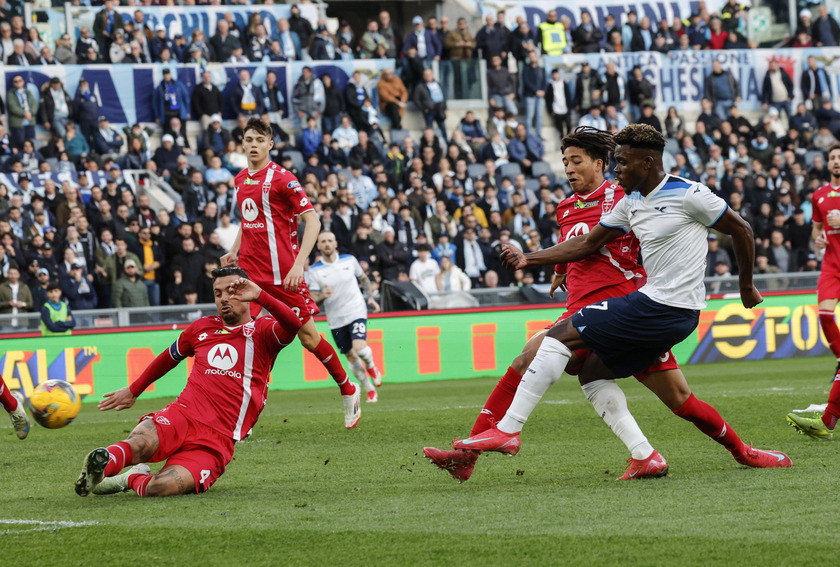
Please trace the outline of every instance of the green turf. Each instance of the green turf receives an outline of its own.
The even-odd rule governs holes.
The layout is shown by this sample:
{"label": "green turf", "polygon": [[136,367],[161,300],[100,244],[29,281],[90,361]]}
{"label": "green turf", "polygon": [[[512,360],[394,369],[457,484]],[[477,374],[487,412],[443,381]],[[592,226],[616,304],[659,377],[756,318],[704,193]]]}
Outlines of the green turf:
{"label": "green turf", "polygon": [[[568,376],[552,388],[527,425],[520,454],[513,458],[492,454],[480,458],[473,478],[461,486],[422,458],[423,445],[445,447],[454,436],[467,434],[477,412],[496,380],[485,379],[383,386],[378,405],[365,404],[359,429],[344,431],[338,396],[335,391],[273,392],[252,440],[239,445],[225,475],[206,494],[157,500],[139,498],[132,493],[81,499],[72,490],[83,457],[89,449],[124,439],[140,415],[163,406],[164,400],[144,400],[129,411],[100,413],[87,403],[75,424],[54,432],[35,426],[27,441],[19,442],[3,418],[0,429],[0,564],[5,565],[270,565],[732,565],[833,564],[837,539],[835,526],[838,449],[840,442],[820,442],[798,435],[784,423],[787,411],[825,401],[835,363],[827,358],[690,366],[685,371],[696,395],[716,406],[747,443],[788,452],[794,462],[793,469],[755,470],[738,465],[721,447],[669,412],[653,395],[633,380],[622,381],[632,411],[653,445],[668,459],[672,470],[667,478],[616,483],[627,455]],[[11,520],[96,522],[78,527],[7,523]]]}

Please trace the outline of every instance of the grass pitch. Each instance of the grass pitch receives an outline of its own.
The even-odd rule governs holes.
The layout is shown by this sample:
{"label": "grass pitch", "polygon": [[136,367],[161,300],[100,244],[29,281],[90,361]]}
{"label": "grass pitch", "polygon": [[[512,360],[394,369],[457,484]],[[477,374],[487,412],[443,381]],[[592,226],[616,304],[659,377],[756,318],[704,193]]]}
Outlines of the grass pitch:
{"label": "grass pitch", "polygon": [[93,448],[124,439],[140,416],[163,406],[168,400],[141,400],[129,411],[101,413],[87,403],[75,424],[53,432],[34,425],[28,440],[19,443],[5,418],[0,416],[0,560],[3,565],[320,565],[731,565],[832,564],[836,555],[836,495],[839,440],[824,443],[797,435],[784,421],[787,411],[825,401],[835,363],[827,358],[689,366],[684,370],[696,395],[714,405],[747,443],[788,452],[794,463],[793,469],[755,470],[738,465],[721,447],[666,409],[649,391],[631,379],[621,381],[631,409],[651,442],[667,459],[672,470],[667,478],[614,483],[623,470],[627,452],[590,407],[576,383],[566,375],[551,389],[524,429],[522,451],[514,458],[493,454],[482,456],[471,480],[461,486],[422,457],[423,445],[445,447],[454,436],[465,436],[496,379],[484,379],[383,386],[378,405],[366,404],[357,430],[343,430],[340,399],[335,391],[273,392],[251,440],[239,444],[225,475],[205,495],[140,500],[134,493],[80,499],[72,489],[84,455]]}

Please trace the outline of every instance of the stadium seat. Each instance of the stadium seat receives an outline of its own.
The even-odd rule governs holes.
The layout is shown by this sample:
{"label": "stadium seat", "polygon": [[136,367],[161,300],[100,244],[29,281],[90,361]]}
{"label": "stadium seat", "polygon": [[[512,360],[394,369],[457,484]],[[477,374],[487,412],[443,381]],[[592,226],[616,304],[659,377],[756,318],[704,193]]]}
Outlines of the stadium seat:
{"label": "stadium seat", "polygon": [[293,148],[297,150],[301,150],[302,148],[302,129],[301,131],[295,132],[293,142],[292,140],[293,146]]}
{"label": "stadium seat", "polygon": [[188,165],[203,173],[206,168],[203,158],[200,154],[192,154],[187,156]]}
{"label": "stadium seat", "polygon": [[538,161],[532,164],[532,177],[538,179],[542,174],[548,175],[552,185],[554,185],[555,181],[555,176],[553,172],[549,163],[544,161]]}
{"label": "stadium seat", "polygon": [[805,155],[805,162],[808,169],[812,168],[815,157],[820,156],[824,157],[823,152],[818,150],[810,150]]}
{"label": "stadium seat", "polygon": [[678,154],[681,150],[679,144],[677,140],[673,138],[665,138],[665,150],[669,152],[674,155]]}
{"label": "stadium seat", "polygon": [[398,143],[403,148],[403,142],[406,138],[410,137],[410,132],[406,129],[392,129],[390,132],[390,143]]}
{"label": "stadium seat", "polygon": [[301,172],[302,172],[306,165],[303,155],[300,151],[292,150],[288,150],[283,152],[283,157],[290,157],[292,160],[293,168]]}
{"label": "stadium seat", "polygon": [[512,179],[517,175],[521,174],[522,172],[520,164],[515,162],[504,164],[501,166],[500,173],[502,177],[508,177]]}
{"label": "stadium seat", "polygon": [[468,164],[468,173],[469,177],[475,179],[479,178],[484,175],[486,171],[485,166],[481,163],[476,163],[472,164]]}
{"label": "stadium seat", "polygon": [[58,170],[59,162],[58,158],[48,158],[44,161],[50,166],[50,170],[53,172],[57,172]]}
{"label": "stadium seat", "polygon": [[526,186],[525,184],[526,189],[529,189],[535,192],[539,191],[540,186],[539,182],[540,181],[536,178],[531,177],[526,180]]}

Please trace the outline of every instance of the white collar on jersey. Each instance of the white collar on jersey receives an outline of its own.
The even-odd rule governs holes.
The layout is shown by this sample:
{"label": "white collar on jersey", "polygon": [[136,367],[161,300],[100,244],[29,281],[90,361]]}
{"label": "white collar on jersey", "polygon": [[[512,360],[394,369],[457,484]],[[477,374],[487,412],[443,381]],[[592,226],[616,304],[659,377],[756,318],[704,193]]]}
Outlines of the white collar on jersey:
{"label": "white collar on jersey", "polygon": [[264,170],[272,164],[272,160],[269,160],[267,164],[262,168],[258,170],[248,170],[248,176],[251,177]]}

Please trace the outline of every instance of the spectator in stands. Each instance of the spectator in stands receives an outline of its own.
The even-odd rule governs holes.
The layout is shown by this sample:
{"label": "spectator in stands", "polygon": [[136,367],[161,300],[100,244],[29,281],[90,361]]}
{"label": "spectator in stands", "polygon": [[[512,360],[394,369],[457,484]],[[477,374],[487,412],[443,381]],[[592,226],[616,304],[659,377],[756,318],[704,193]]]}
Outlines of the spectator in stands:
{"label": "spectator in stands", "polygon": [[486,24],[478,32],[475,37],[476,45],[476,49],[480,50],[480,56],[489,63],[494,55],[502,56],[506,61],[509,48],[506,44],[503,30],[495,26],[494,16],[488,13],[485,18]]}
{"label": "spectator in stands", "polygon": [[604,37],[603,31],[593,24],[591,16],[588,11],[584,10],[581,13],[581,23],[572,33],[576,53],[597,53],[600,49],[600,43]]}
{"label": "spectator in stands", "polygon": [[56,41],[55,58],[62,64],[76,64],[77,60],[77,57],[73,50],[72,43],[69,34],[64,33]]}
{"label": "spectator in stands", "polygon": [[384,10],[379,13],[378,29],[381,34],[384,35],[388,43],[388,47],[386,53],[386,57],[391,58],[396,58],[402,51],[402,33],[400,28],[392,19],[388,11]]}
{"label": "spectator in stands", "polygon": [[340,59],[339,51],[337,47],[335,38],[331,35],[325,26],[322,25],[317,28],[310,50],[310,55],[313,60],[333,60]]}
{"label": "spectator in stands", "polygon": [[363,130],[370,131],[370,125],[366,122],[365,117],[362,111],[362,104],[367,96],[367,92],[362,82],[362,74],[358,71],[354,71],[351,78],[346,85],[343,94],[345,111],[350,117],[355,128],[360,131]]}
{"label": "spectator in stands", "polygon": [[236,47],[241,47],[240,40],[230,33],[230,25],[226,20],[222,19],[217,22],[216,32],[210,40],[210,44],[213,49],[215,54],[219,61],[228,61]]}
{"label": "spectator in stands", "polygon": [[70,268],[68,276],[62,279],[60,283],[64,296],[67,297],[70,307],[75,310],[80,310],[95,309],[97,305],[97,298],[95,290],[84,273],[83,266],[79,263],[74,262]]}
{"label": "spectator in stands", "polygon": [[228,144],[232,139],[230,133],[222,127],[220,114],[215,114],[210,117],[210,124],[203,133],[200,139],[198,146],[204,157],[206,165],[210,163],[211,159],[215,156],[221,157],[225,150]]}
{"label": "spectator in stands", "polygon": [[831,82],[825,68],[818,65],[816,56],[809,56],[807,61],[808,67],[802,73],[800,81],[803,97],[806,101],[810,101],[811,109],[815,111],[826,94],[830,97],[832,94]]}
{"label": "spectator in stands", "polygon": [[571,117],[572,101],[571,92],[568,84],[561,75],[559,69],[556,68],[551,71],[551,79],[547,85],[546,91],[545,102],[549,110],[558,133],[561,138],[571,131]]}
{"label": "spectator in stands", "polygon": [[813,23],[811,30],[811,34],[815,46],[820,47],[830,47],[840,45],[840,26],[834,18],[828,13],[828,9],[824,4],[820,4],[818,8],[818,17]]}
{"label": "spectator in stands", "polygon": [[423,82],[417,85],[413,98],[415,105],[423,112],[426,125],[430,126],[436,121],[444,141],[446,141],[445,119],[446,117],[446,102],[443,88],[434,78],[432,69],[425,69],[423,73]]}
{"label": "spectator in stands", "polygon": [[159,23],[155,27],[154,37],[149,43],[149,47],[151,55],[153,61],[158,62],[162,61],[162,54],[164,50],[168,50],[171,58],[177,51],[175,40],[168,37],[166,25]]}
{"label": "spectator in stands", "polygon": [[408,98],[408,92],[402,80],[395,75],[394,71],[390,67],[383,70],[382,76],[377,86],[378,95],[381,109],[391,122],[392,129],[400,129]]}
{"label": "spectator in stands", "polygon": [[75,53],[77,57],[78,63],[82,64],[90,62],[90,49],[93,49],[95,53],[99,53],[100,49],[98,41],[91,35],[90,29],[86,27],[81,27],[79,34],[79,38],[76,44]]}
{"label": "spectator in stands", "polygon": [[608,131],[612,133],[617,133],[629,124],[629,122],[625,114],[617,110],[615,106],[610,105],[605,107],[605,112],[603,116],[606,122]]}
{"label": "spectator in stands", "polygon": [[[545,152],[543,143],[538,137],[533,134],[529,134],[523,124],[519,124],[516,129],[516,135],[510,142],[508,148],[511,159],[521,165],[523,170],[529,173],[534,162],[542,160]],[[593,107],[594,111],[598,107]]]}
{"label": "spectator in stands", "polygon": [[[476,47],[476,41],[470,32],[465,18],[458,18],[456,29],[450,31],[446,34],[443,44],[446,58],[456,61],[466,61],[472,59],[473,51]],[[456,84],[459,82],[462,70],[460,65],[455,65],[454,75]]]}
{"label": "spectator in stands", "polygon": [[375,20],[369,20],[365,32],[359,40],[359,45],[361,57],[370,59],[377,57],[377,52],[380,47],[384,48],[387,54],[394,49],[387,36],[379,31],[379,23]]}
{"label": "spectator in stands", "polygon": [[35,140],[35,117],[38,111],[38,99],[26,86],[24,77],[20,74],[12,76],[12,88],[7,95],[7,102],[9,118],[9,129],[12,145],[16,148],[21,148],[24,140]]}
{"label": "spectator in stands", "polygon": [[515,101],[516,95],[514,83],[514,79],[505,65],[502,65],[502,59],[500,55],[495,55],[491,58],[490,65],[487,70],[487,86],[490,108],[504,107],[506,111],[515,114],[519,113]]}
{"label": "spectator in stands", "polygon": [[[0,286],[0,314],[8,314],[15,315],[33,310],[34,301],[30,288],[20,280],[20,271],[17,265],[11,265],[6,274],[6,280]],[[17,319],[11,319],[11,326],[17,326]]]}
{"label": "spectator in stands", "polygon": [[708,250],[706,260],[706,276],[711,277],[716,275],[716,268],[719,263],[725,265],[729,272],[731,269],[731,260],[727,251],[719,248],[719,241],[717,235],[712,232],[707,236]]}
{"label": "spectator in stands", "polygon": [[642,113],[641,117],[636,121],[641,124],[647,124],[655,128],[659,131],[664,133],[661,123],[659,119],[654,113],[654,108],[651,104],[647,103],[642,106]]}
{"label": "spectator in stands", "polygon": [[[44,336],[61,335],[67,335],[71,334],[71,329],[75,327],[76,323],[69,305],[62,297],[61,287],[57,283],[49,281],[49,272],[43,268],[39,272],[39,279],[46,279],[46,284],[38,286],[38,290],[43,289],[45,300],[40,307],[41,321],[41,333]],[[47,278],[43,278],[42,274],[44,271]]]}
{"label": "spectator in stands", "polygon": [[124,262],[124,270],[122,275],[117,280],[113,286],[112,291],[112,299],[114,306],[118,308],[127,307],[146,307],[150,306],[149,296],[147,290],[144,280],[139,274],[139,268],[134,260],[129,259]]}
{"label": "spectator in stands", "polygon": [[441,55],[442,47],[439,43],[437,35],[433,32],[425,28],[423,18],[419,15],[412,18],[413,31],[406,35],[403,42],[402,54],[405,55],[409,48],[413,47],[417,49],[417,53],[420,58],[425,61],[439,60]]}
{"label": "spectator in stands", "polygon": [[539,57],[535,51],[531,51],[528,55],[528,64],[522,69],[521,76],[523,87],[523,96],[525,100],[526,110],[526,118],[525,122],[526,130],[530,133],[533,124],[534,132],[537,137],[541,137],[545,98],[545,94],[547,85],[545,77],[545,72],[543,68],[539,66]]}
{"label": "spectator in stands", "polygon": [[[114,40],[111,44],[107,52],[109,62],[113,64],[118,64],[123,63],[126,58],[131,54],[131,46],[125,40],[125,35],[123,30],[116,30],[114,36]],[[127,61],[126,62],[131,63],[131,61]]]}
{"label": "spectator in stands", "polygon": [[[147,305],[155,306],[160,305],[160,283],[163,264],[163,255],[157,243],[152,240],[151,229],[149,226],[142,226],[138,233],[138,242],[142,253],[142,264],[137,266],[137,270],[136,274],[143,284],[147,295]],[[126,270],[126,274],[130,279],[130,274]],[[116,286],[119,287],[119,280]]]}
{"label": "spectator in stands", "polygon": [[[207,39],[203,31],[199,28],[194,28],[191,34],[191,39],[188,47],[188,51],[191,55],[194,61],[198,61],[209,62],[218,60],[212,46]],[[195,56],[196,49],[201,56]]]}
{"label": "spectator in stands", "polygon": [[582,115],[588,113],[592,107],[600,104],[601,92],[603,86],[603,81],[596,71],[592,69],[588,61],[584,61],[580,72],[577,77],[575,92],[575,106],[578,112]]}
{"label": "spectator in stands", "polygon": [[645,43],[641,33],[641,29],[638,22],[638,17],[635,11],[631,10],[627,14],[627,19],[621,28],[622,44],[622,51],[626,52],[635,51],[645,51]]}
{"label": "spectator in stands", "polygon": [[39,113],[42,123],[46,129],[62,139],[66,135],[66,124],[73,119],[72,111],[73,109],[72,100],[65,90],[59,78],[53,77],[49,82],[45,83],[42,88],[39,106]]}
{"label": "spectator in stands", "polygon": [[214,115],[221,115],[224,108],[224,103],[221,91],[212,83],[212,76],[210,72],[205,71],[202,75],[202,83],[196,86],[192,92],[190,106],[192,117],[200,121],[202,128],[206,130],[211,124],[211,120]]}
{"label": "spectator in stands", "polygon": [[277,21],[277,38],[280,42],[283,54],[288,61],[297,60],[301,59],[301,40],[298,34],[290,29],[289,20],[280,17]]}
{"label": "spectator in stands", "polygon": [[258,116],[265,112],[263,105],[263,98],[257,87],[251,81],[250,71],[242,69],[239,74],[239,81],[235,84],[231,93],[231,103],[235,111],[241,115],[248,117]]}
{"label": "spectator in stands", "polygon": [[308,117],[306,124],[307,127],[301,132],[301,151],[304,157],[307,158],[316,152],[322,139],[322,133],[317,127],[317,120],[313,117]]}
{"label": "spectator in stands", "polygon": [[712,61],[712,73],[705,78],[704,85],[704,96],[710,100],[715,106],[715,113],[723,120],[727,119],[730,106],[741,101],[740,90],[740,86],[738,82],[729,70],[724,70],[719,60],[716,59]]}
{"label": "spectator in stands", "polygon": [[[178,159],[181,154],[180,149],[176,146],[174,137],[170,134],[164,134],[161,138],[161,145],[156,150],[151,160],[156,166],[158,174],[171,182],[176,179],[170,179],[170,174],[180,168],[178,166],[180,160]],[[183,161],[186,162],[186,156]]]}
{"label": "spectator in stands", "polygon": [[433,293],[437,292],[436,276],[440,273],[440,268],[438,264],[431,256],[431,250],[427,244],[421,244],[417,246],[418,258],[412,262],[409,271],[409,276],[412,282],[419,288],[426,293]]}
{"label": "spectator in stands", "polygon": [[0,22],[0,62],[7,65],[7,60],[13,52],[13,43],[14,39],[12,36],[12,31],[11,26],[6,22]]}
{"label": "spectator in stands", "polygon": [[11,65],[24,66],[36,65],[40,63],[37,57],[26,52],[25,50],[26,44],[24,40],[20,39],[15,39],[13,42],[13,48],[12,53],[7,56],[7,64]]}
{"label": "spectator in stands", "polygon": [[313,75],[310,67],[305,66],[300,77],[294,87],[292,103],[294,109],[302,123],[307,118],[311,116],[318,119],[324,110],[325,104],[325,93],[324,86],[318,78]]}
{"label": "spectator in stands", "polygon": [[116,159],[124,143],[123,139],[115,129],[111,127],[107,117],[102,114],[98,120],[98,128],[94,133],[94,142],[93,146],[96,152],[104,159]]}
{"label": "spectator in stands", "polygon": [[122,16],[113,9],[117,3],[115,0],[105,0],[104,5],[104,9],[97,13],[94,19],[93,32],[97,41],[101,44],[104,50],[108,51],[117,30],[121,30],[124,26]]}
{"label": "spectator in stands", "polygon": [[704,49],[719,50],[723,49],[729,33],[723,29],[721,18],[714,16],[709,21],[709,27],[706,36],[706,41],[704,45]]}
{"label": "spectator in stands", "polygon": [[271,40],[266,31],[264,24],[260,24],[256,26],[256,33],[251,37],[247,51],[247,58],[253,62],[261,62],[266,55],[268,54]]}
{"label": "spectator in stands", "polygon": [[804,103],[799,103],[797,106],[796,113],[790,118],[790,126],[796,130],[808,139],[816,127],[816,119],[808,112]]}
{"label": "spectator in stands", "polygon": [[179,118],[182,123],[180,129],[182,136],[184,132],[183,126],[190,117],[190,98],[187,89],[184,84],[172,77],[170,70],[166,67],[163,71],[163,79],[154,92],[153,100],[155,119],[165,130],[173,118]]}
{"label": "spectator in stands", "polygon": [[92,145],[94,134],[98,126],[98,119],[101,114],[101,102],[98,95],[91,91],[88,81],[82,77],[79,83],[73,102],[73,114],[80,127],[81,132],[87,140],[88,144]]}
{"label": "spectator in stands", "polygon": [[600,106],[593,106],[588,113],[582,116],[578,122],[578,126],[582,126],[594,128],[601,130],[606,130],[608,125],[605,118],[601,114],[601,110]]}

